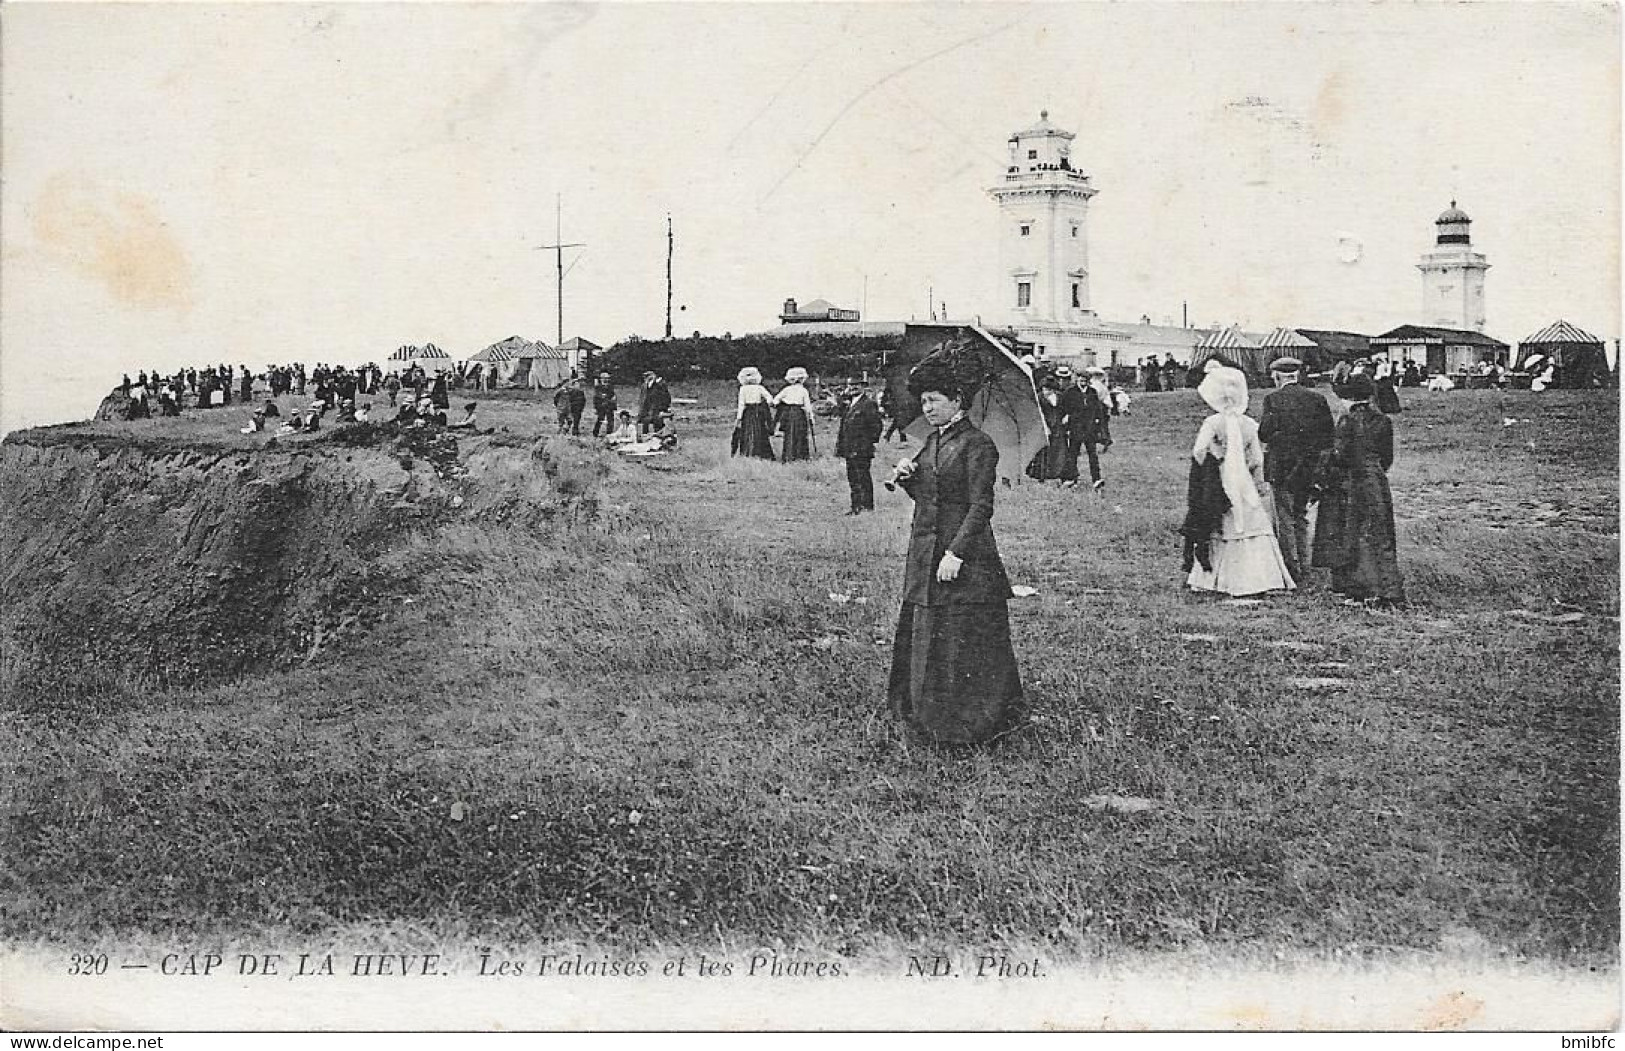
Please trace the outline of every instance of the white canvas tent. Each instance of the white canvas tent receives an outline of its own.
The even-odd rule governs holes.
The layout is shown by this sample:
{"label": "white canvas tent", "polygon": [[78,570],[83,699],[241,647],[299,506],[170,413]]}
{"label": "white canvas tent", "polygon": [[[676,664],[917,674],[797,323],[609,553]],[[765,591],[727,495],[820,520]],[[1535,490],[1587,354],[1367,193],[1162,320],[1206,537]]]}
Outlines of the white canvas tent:
{"label": "white canvas tent", "polygon": [[567,354],[563,351],[538,341],[529,345],[518,358],[512,382],[535,389],[554,388],[569,378],[571,369]]}
{"label": "white canvas tent", "polygon": [[495,376],[493,386],[524,386],[528,370],[522,363],[524,355],[530,352],[533,344],[518,335],[512,335],[477,352],[467,360],[471,363],[480,363]]}

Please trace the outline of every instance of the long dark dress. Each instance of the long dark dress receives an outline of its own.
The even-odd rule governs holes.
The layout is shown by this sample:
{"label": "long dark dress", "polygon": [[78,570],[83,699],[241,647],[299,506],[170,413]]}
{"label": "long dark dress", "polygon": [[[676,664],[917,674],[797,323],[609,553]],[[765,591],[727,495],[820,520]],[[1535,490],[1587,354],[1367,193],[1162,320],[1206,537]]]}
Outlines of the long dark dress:
{"label": "long dark dress", "polygon": [[[991,527],[998,456],[993,440],[962,419],[928,436],[916,459],[916,473],[899,485],[915,499],[901,610],[894,646],[888,693],[892,712],[918,734],[937,743],[968,744],[986,741],[1016,726],[1023,714],[1022,688],[1010,636],[1007,605],[1010,588]],[[954,582],[937,581],[937,568],[946,550],[964,561]]]}
{"label": "long dark dress", "polygon": [[1374,599],[1402,605],[1406,600],[1398,563],[1395,524],[1391,493],[1385,472],[1393,462],[1393,433],[1391,420],[1365,403],[1358,403],[1336,425],[1329,478],[1324,479],[1313,544],[1312,565],[1332,569],[1332,590],[1354,599]]}
{"label": "long dark dress", "polygon": [[781,460],[787,462],[810,459],[810,423],[808,413],[802,406],[795,404],[782,404],[777,407],[779,429],[783,436]]}
{"label": "long dark dress", "polygon": [[[1038,398],[1049,436],[1046,446],[1035,455],[1026,468],[1026,474],[1035,480],[1044,481],[1062,478],[1068,458],[1068,436],[1066,428],[1062,424],[1057,392],[1046,390]],[[1051,396],[1057,399],[1054,405],[1050,400]]]}
{"label": "long dark dress", "polygon": [[770,438],[772,427],[772,407],[765,401],[745,405],[737,427],[735,455],[773,460],[774,452]]}
{"label": "long dark dress", "polygon": [[1391,375],[1374,381],[1374,391],[1372,401],[1373,406],[1382,413],[1390,415],[1398,413],[1402,411],[1401,403],[1394,385],[1394,380]]}

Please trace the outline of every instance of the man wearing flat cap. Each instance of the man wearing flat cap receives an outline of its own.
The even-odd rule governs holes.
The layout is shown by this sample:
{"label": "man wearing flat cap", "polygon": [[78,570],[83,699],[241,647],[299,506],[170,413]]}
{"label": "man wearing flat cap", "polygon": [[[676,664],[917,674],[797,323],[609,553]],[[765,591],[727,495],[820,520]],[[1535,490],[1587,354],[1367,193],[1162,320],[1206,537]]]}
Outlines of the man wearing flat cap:
{"label": "man wearing flat cap", "polygon": [[1300,381],[1303,365],[1298,359],[1283,356],[1269,366],[1277,388],[1265,396],[1258,436],[1265,446],[1264,473],[1272,494],[1277,535],[1289,573],[1300,587],[1305,585],[1310,562],[1307,510],[1317,459],[1333,442],[1334,425],[1330,407],[1323,397],[1305,388]]}

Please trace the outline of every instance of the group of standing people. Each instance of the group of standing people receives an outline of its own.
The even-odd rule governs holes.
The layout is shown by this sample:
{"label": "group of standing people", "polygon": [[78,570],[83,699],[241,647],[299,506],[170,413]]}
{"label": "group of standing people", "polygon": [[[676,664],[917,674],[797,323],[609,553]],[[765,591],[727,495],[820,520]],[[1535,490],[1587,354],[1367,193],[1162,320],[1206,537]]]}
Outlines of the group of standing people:
{"label": "group of standing people", "polygon": [[[735,423],[730,450],[732,455],[791,462],[811,459],[817,449],[811,397],[806,388],[809,375],[805,368],[793,367],[786,372],[784,386],[776,395],[765,388],[760,370],[748,366],[737,374],[738,392]],[[782,437],[781,447],[776,455],[771,441],[775,432]]]}
{"label": "group of standing people", "polygon": [[1166,354],[1164,360],[1159,363],[1153,354],[1138,363],[1137,370],[1142,389],[1147,392],[1172,391],[1183,386],[1185,368],[1177,363],[1171,352]]}
{"label": "group of standing people", "polygon": [[1334,392],[1338,392],[1348,384],[1352,377],[1363,376],[1372,384],[1371,404],[1380,412],[1391,415],[1402,411],[1402,405],[1396,389],[1400,386],[1422,386],[1426,380],[1414,362],[1407,362],[1401,367],[1386,358],[1357,358],[1341,362],[1332,370],[1331,381]]}
{"label": "group of standing people", "polygon": [[[739,389],[730,451],[732,455],[788,462],[808,460],[817,452],[812,399],[806,388],[808,372],[798,366],[787,370],[784,387],[775,395],[763,385],[760,370],[748,366],[737,375]],[[850,501],[848,516],[875,510],[872,468],[877,444],[881,441],[887,413],[866,378],[845,383],[834,403],[839,421],[833,455],[845,461]],[[781,450],[776,455],[771,441],[775,432],[782,436]],[[908,440],[897,428],[895,416],[892,427],[904,443]]]}
{"label": "group of standing people", "polygon": [[[1302,362],[1284,357],[1270,366],[1277,388],[1265,397],[1262,423],[1247,415],[1249,394],[1244,373],[1227,365],[1210,366],[1196,390],[1214,412],[1201,424],[1191,453],[1184,528],[1187,585],[1194,590],[1242,596],[1306,586],[1315,567],[1331,570],[1331,589],[1349,601],[1381,606],[1404,606],[1406,599],[1398,566],[1392,497],[1386,474],[1394,456],[1392,420],[1373,403],[1379,386],[1365,371],[1352,371],[1333,388],[1347,410],[1336,420],[1326,399],[1301,386]],[[1319,503],[1312,539],[1308,523],[1309,508]],[[1267,485],[1272,505],[1266,508],[1261,492]]]}
{"label": "group of standing people", "polygon": [[[635,438],[668,429],[672,413],[672,399],[666,380],[654,370],[643,373],[635,422],[630,413],[619,410],[619,395],[609,372],[600,372],[591,384],[590,401],[595,416],[591,437],[614,438],[625,422],[633,422],[636,430]],[[555,388],[553,400],[557,417],[558,433],[580,437],[582,421],[589,399],[586,381],[574,372]]]}
{"label": "group of standing people", "polygon": [[1064,488],[1075,488],[1079,483],[1079,456],[1086,452],[1092,487],[1097,490],[1104,488],[1099,455],[1109,450],[1112,444],[1110,425],[1112,398],[1104,369],[1089,367],[1076,376],[1069,366],[1039,369],[1034,380],[1049,437],[1046,447],[1033,457],[1025,469],[1027,476],[1040,481],[1056,481]]}

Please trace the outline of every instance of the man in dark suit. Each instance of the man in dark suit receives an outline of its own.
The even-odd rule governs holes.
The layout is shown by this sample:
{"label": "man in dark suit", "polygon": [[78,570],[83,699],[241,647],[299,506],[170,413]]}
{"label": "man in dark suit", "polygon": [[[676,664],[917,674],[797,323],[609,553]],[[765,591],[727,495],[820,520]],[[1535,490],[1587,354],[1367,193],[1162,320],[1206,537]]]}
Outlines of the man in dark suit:
{"label": "man in dark suit", "polygon": [[1060,366],[1054,374],[1062,386],[1057,407],[1059,419],[1067,440],[1066,453],[1059,475],[1065,488],[1075,488],[1079,482],[1078,461],[1079,454],[1087,450],[1092,484],[1096,490],[1103,487],[1097,451],[1110,445],[1109,426],[1109,411],[1096,392],[1066,366]]}
{"label": "man in dark suit", "polygon": [[659,429],[671,406],[671,396],[665,380],[653,370],[644,373],[644,380],[637,418],[640,434],[645,434]]}
{"label": "man in dark suit", "polygon": [[836,456],[845,459],[850,493],[850,516],[875,509],[872,466],[876,446],[882,431],[882,419],[878,406],[866,386],[852,385],[847,388],[848,403],[840,421],[835,451]]}
{"label": "man in dark suit", "polygon": [[1270,367],[1277,388],[1265,396],[1258,436],[1265,446],[1264,474],[1272,493],[1277,536],[1289,573],[1300,587],[1305,584],[1310,564],[1307,507],[1318,455],[1333,444],[1334,425],[1331,410],[1324,398],[1301,385],[1302,362],[1292,358],[1279,358]]}
{"label": "man in dark suit", "polygon": [[593,396],[593,407],[596,415],[592,437],[599,438],[601,428],[605,436],[614,432],[618,398],[609,373],[605,372],[599,374],[594,385]]}

